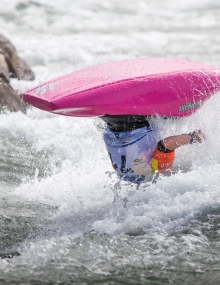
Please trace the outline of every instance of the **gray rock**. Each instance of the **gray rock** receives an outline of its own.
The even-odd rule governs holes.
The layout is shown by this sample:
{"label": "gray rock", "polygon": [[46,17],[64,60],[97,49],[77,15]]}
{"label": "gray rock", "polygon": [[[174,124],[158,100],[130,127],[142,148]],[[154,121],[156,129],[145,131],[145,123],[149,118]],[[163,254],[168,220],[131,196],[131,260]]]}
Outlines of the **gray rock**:
{"label": "gray rock", "polygon": [[19,80],[34,80],[35,78],[34,73],[24,60],[19,57],[17,53],[16,49],[10,41],[2,35],[0,34],[0,112],[9,111],[14,112],[19,111],[26,112],[26,104],[21,98],[18,91],[16,91],[11,87],[10,82],[10,78],[16,78]]}
{"label": "gray rock", "polygon": [[15,112],[20,111],[24,113],[26,113],[26,103],[22,100],[17,92],[7,83],[0,79],[0,108],[1,112],[9,111],[11,112]]}

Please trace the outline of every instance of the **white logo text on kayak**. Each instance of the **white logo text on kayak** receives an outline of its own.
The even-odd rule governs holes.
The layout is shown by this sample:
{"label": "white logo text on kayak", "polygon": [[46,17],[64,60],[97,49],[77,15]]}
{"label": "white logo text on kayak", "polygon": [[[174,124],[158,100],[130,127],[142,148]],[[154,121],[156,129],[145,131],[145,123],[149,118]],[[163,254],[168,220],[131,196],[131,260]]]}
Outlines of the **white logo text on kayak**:
{"label": "white logo text on kayak", "polygon": [[34,94],[37,95],[45,95],[47,92],[55,90],[55,86],[60,83],[58,82],[51,82],[51,83],[41,86],[36,89],[35,88]]}

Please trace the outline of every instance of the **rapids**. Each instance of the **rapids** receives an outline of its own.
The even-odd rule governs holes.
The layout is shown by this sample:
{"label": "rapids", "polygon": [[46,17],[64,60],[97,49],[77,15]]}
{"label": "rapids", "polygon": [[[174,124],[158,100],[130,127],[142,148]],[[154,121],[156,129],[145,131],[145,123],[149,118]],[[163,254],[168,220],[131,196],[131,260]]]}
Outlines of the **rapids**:
{"label": "rapids", "polygon": [[[30,107],[26,115],[19,113],[0,114],[0,284],[161,284],[219,284],[220,272],[219,266],[220,256],[220,145],[220,94],[216,94],[198,111],[191,117],[174,120],[154,119],[163,136],[189,132],[195,129],[202,129],[207,136],[204,144],[183,147],[176,152],[175,173],[168,177],[159,176],[156,184],[151,180],[144,182],[138,189],[132,184],[119,182],[111,167],[103,141],[97,118],[74,118],[50,114]],[[220,4],[218,0],[184,0],[176,1],[150,0],[103,1],[93,0],[76,1],[66,0],[49,1],[37,0],[1,0],[0,31],[12,41],[20,54],[34,70],[37,79],[33,82],[12,80],[13,88],[24,91],[42,82],[71,71],[101,63],[140,57],[175,57],[199,61],[220,67]]]}

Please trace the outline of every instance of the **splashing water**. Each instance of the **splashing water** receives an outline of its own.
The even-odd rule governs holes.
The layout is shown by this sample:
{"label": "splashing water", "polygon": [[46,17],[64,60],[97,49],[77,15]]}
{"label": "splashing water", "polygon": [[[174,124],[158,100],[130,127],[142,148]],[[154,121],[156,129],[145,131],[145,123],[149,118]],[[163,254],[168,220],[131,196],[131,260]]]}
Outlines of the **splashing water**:
{"label": "splashing water", "polygon": [[[138,188],[134,185],[119,181],[111,166],[100,132],[96,128],[97,118],[77,118],[54,115],[32,108],[28,109],[27,116],[21,113],[1,114],[0,127],[0,198],[1,235],[0,252],[0,283],[5,284],[176,284],[219,284],[219,229],[220,205],[219,190],[220,180],[219,171],[220,157],[219,142],[220,136],[219,93],[209,100],[192,117],[175,120],[153,119],[164,137],[189,132],[195,129],[203,129],[207,140],[201,145],[185,146],[177,150],[173,174],[169,176],[158,176],[156,184],[150,178]],[[106,62],[139,57],[177,57],[200,61],[220,67],[220,52],[219,24],[220,8],[218,1],[178,1],[146,1],[108,1],[102,2],[94,0],[78,1],[35,1],[3,0],[0,20],[1,32],[11,39],[21,56],[26,59],[37,75],[34,82],[10,81],[14,88],[24,91],[41,82],[80,68]]]}

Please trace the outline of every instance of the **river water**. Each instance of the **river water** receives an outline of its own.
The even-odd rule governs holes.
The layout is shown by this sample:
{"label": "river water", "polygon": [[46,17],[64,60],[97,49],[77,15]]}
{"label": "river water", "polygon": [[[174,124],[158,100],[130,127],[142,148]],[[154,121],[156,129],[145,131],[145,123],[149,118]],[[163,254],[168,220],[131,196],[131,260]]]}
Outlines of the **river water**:
{"label": "river water", "polygon": [[[0,284],[103,284],[107,285],[126,284],[219,284],[220,274],[220,137],[220,94],[216,94],[198,111],[191,117],[177,120],[155,121],[164,136],[188,132],[202,128],[206,135],[205,144],[188,146],[176,151],[175,173],[169,177],[159,177],[157,183],[145,182],[137,189],[131,184],[119,183],[111,167],[100,132],[97,128],[98,120],[94,118],[75,118],[54,115],[32,108],[28,109],[27,115],[20,113],[0,114]],[[19,53],[33,69],[36,75],[34,82],[12,80],[13,87],[24,91],[52,78],[78,69],[106,62],[143,57],[173,57],[194,60],[220,67],[220,2],[216,0],[148,0],[107,0],[103,1],[93,0],[76,1],[66,0],[1,0],[0,31],[14,43]]]}

